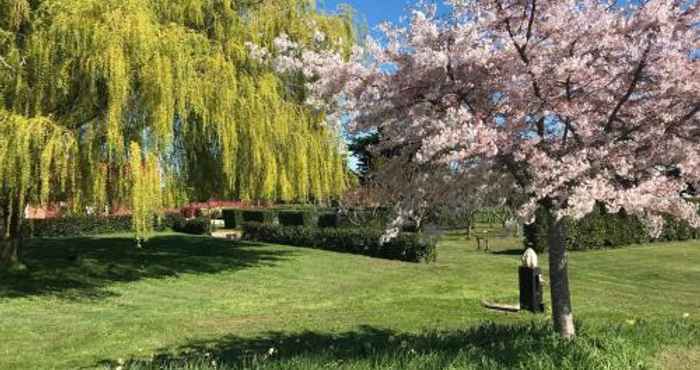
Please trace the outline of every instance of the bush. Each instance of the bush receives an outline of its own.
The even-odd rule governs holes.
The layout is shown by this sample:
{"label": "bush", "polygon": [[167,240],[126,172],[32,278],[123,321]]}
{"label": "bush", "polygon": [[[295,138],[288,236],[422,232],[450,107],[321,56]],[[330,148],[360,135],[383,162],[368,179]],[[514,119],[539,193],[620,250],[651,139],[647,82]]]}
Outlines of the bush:
{"label": "bush", "polygon": [[242,219],[243,223],[253,222],[271,224],[276,223],[277,219],[275,212],[268,210],[241,210]]}
{"label": "bush", "polygon": [[209,217],[201,216],[192,219],[186,220],[183,225],[178,225],[178,228],[173,230],[175,231],[190,234],[200,235],[209,234],[211,231],[211,220]]}
{"label": "bush", "polygon": [[318,221],[317,223],[318,227],[323,228],[335,228],[339,226],[339,217],[337,213],[323,213],[318,216]]}
{"label": "bush", "polygon": [[[103,234],[118,233],[128,233],[133,231],[132,226],[132,219],[131,215],[122,215],[118,216],[71,216],[58,218],[30,220],[28,223],[27,232],[29,236],[37,238],[74,237]],[[186,222],[185,218],[179,213],[166,213],[159,219],[154,220],[154,231],[179,230],[184,230]]]}
{"label": "bush", "polygon": [[315,213],[311,211],[280,211],[278,214],[278,218],[280,225],[289,226],[301,226],[312,227],[316,225],[317,217]]}
{"label": "bush", "polygon": [[338,227],[351,228],[358,227],[367,228],[384,229],[391,220],[391,209],[384,207],[378,207],[380,208],[368,209],[349,209],[342,214],[338,221]]}
{"label": "bush", "polygon": [[[673,241],[694,239],[700,237],[700,230],[691,228],[686,222],[677,221],[667,217],[663,231],[659,237],[652,240],[648,234],[644,225],[637,217],[627,214],[622,210],[616,214],[607,213],[604,206],[598,204],[591,213],[579,220],[567,220],[566,224],[567,232],[567,237],[566,241],[568,250],[585,250],[609,248],[616,248],[632,244],[638,244],[656,241]],[[535,222],[524,227],[525,245],[532,248],[540,253],[548,249],[548,230],[553,221],[553,217],[545,208],[541,207],[535,213],[536,218]]]}
{"label": "bush", "polygon": [[132,229],[132,219],[130,215],[124,216],[109,216],[105,217],[91,216],[75,216],[47,219],[29,220],[29,232],[32,237],[41,238],[72,237],[101,234],[125,232],[130,232]]}
{"label": "bush", "polygon": [[236,209],[222,209],[222,215],[225,224],[225,228],[230,229],[236,229],[241,227],[243,222],[242,214],[242,210]]}
{"label": "bush", "polygon": [[244,223],[243,228],[244,232],[243,237],[248,240],[294,245],[341,252],[365,255],[375,257],[413,262],[434,262],[436,257],[436,239],[415,233],[402,233],[396,238],[386,243],[380,243],[380,239],[383,234],[383,230],[363,228],[318,228],[299,226],[287,226],[256,223]]}
{"label": "bush", "polygon": [[186,218],[180,213],[166,213],[162,218],[159,226],[157,231],[164,231],[168,229],[173,231],[180,230],[184,228],[186,222]]}

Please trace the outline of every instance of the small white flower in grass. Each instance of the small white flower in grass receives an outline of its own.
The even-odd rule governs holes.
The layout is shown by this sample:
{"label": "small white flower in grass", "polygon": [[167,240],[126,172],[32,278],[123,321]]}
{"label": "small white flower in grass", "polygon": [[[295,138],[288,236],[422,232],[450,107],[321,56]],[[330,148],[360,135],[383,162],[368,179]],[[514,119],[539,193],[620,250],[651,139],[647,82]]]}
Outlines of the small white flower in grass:
{"label": "small white flower in grass", "polygon": [[276,353],[276,349],[274,347],[270,347],[272,348],[269,348],[268,353],[269,356],[271,356],[275,354]]}
{"label": "small white flower in grass", "polygon": [[635,325],[636,321],[634,320],[626,320],[626,323],[629,325]]}
{"label": "small white flower in grass", "polygon": [[684,319],[689,318],[690,316],[690,314],[689,313],[685,313],[682,315]]}
{"label": "small white flower in grass", "polygon": [[118,366],[114,369],[117,370],[123,370],[123,366]]}
{"label": "small white flower in grass", "polygon": [[411,349],[410,348],[409,353],[413,355],[417,354],[418,353],[414,350],[416,349]]}
{"label": "small white flower in grass", "polygon": [[119,365],[123,365],[125,364],[125,360],[121,358],[118,358],[117,360],[117,364]]}

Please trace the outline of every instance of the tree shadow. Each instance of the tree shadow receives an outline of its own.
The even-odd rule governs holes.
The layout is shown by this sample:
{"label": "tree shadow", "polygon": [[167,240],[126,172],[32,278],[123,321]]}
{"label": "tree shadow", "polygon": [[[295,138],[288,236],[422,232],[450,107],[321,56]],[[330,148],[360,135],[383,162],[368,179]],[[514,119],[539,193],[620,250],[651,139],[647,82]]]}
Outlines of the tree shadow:
{"label": "tree shadow", "polygon": [[520,256],[524,253],[525,250],[521,248],[516,248],[518,249],[511,249],[492,251],[491,254],[498,255]]}
{"label": "tree shadow", "polygon": [[410,368],[411,357],[420,354],[430,354],[435,368],[443,368],[454,362],[456,357],[466,355],[465,348],[471,348],[466,361],[495,361],[504,366],[518,364],[524,346],[529,345],[522,341],[522,337],[548,335],[549,330],[542,327],[531,326],[515,327],[487,324],[470,330],[446,332],[430,332],[421,334],[405,333],[369,326],[361,326],[358,330],[341,333],[325,333],[310,331],[292,334],[280,332],[269,332],[255,338],[247,338],[230,335],[214,341],[193,341],[176,349],[174,354],[165,350],[149,359],[131,359],[125,362],[110,360],[99,361],[96,366],[104,368],[152,369],[209,368],[215,361],[216,367],[224,369],[255,368],[276,363],[272,368],[303,368],[310,363],[322,364],[327,363],[345,364],[370,363],[381,363],[388,358],[393,362],[393,368]]}
{"label": "tree shadow", "polygon": [[[475,368],[507,369],[512,368],[570,368],[573,363],[580,368],[597,368],[606,364],[620,365],[623,369],[638,363],[637,348],[616,345],[632,335],[629,330],[620,326],[608,328],[605,333],[588,334],[584,329],[576,342],[561,340],[547,323],[537,322],[509,325],[488,322],[476,327],[445,332],[404,333],[365,325],[356,330],[342,333],[327,333],[311,331],[296,333],[270,332],[254,338],[247,338],[230,335],[217,340],[201,341],[195,340],[173,350],[164,350],[148,359],[110,360],[99,361],[95,366],[110,369],[228,369],[271,368],[275,369],[338,368]],[[694,329],[689,328],[682,335],[690,335]]]}
{"label": "tree shadow", "polygon": [[155,237],[144,244],[144,248],[136,249],[133,237],[110,237],[47,239],[29,240],[23,251],[23,262],[29,267],[26,271],[11,273],[0,273],[0,298],[15,298],[36,295],[53,295],[65,299],[99,299],[116,295],[107,288],[114,283],[135,281],[148,278],[176,277],[181,274],[211,274],[273,264],[295,252],[260,248],[260,244],[243,242],[237,242],[206,237],[175,234]]}

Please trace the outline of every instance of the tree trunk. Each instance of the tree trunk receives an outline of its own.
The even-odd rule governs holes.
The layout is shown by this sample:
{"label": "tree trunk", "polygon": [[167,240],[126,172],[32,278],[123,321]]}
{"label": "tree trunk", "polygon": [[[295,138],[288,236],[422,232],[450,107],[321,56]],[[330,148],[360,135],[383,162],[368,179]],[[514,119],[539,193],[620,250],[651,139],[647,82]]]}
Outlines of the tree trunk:
{"label": "tree trunk", "polygon": [[466,217],[466,239],[469,240],[471,239],[473,226],[474,222],[475,212],[473,212],[469,211]]}
{"label": "tree trunk", "polygon": [[24,216],[24,210],[19,207],[17,202],[12,202],[0,206],[0,222],[2,222],[2,226],[0,226],[0,268],[5,269],[21,269],[23,266],[20,261],[20,250],[22,242],[22,228]]}
{"label": "tree trunk", "polygon": [[0,269],[10,269],[18,265],[19,265],[19,244],[18,240],[0,240]]}
{"label": "tree trunk", "polygon": [[555,330],[564,338],[573,338],[575,335],[575,331],[568,277],[568,263],[566,249],[566,228],[563,219],[554,222],[549,231],[549,268],[552,310],[552,316]]}

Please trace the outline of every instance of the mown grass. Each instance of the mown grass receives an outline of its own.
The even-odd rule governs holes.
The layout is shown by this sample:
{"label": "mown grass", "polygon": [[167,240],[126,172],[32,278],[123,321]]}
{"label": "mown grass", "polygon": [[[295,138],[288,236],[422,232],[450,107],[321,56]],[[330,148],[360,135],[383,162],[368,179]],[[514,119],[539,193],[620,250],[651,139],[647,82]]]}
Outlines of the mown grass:
{"label": "mown grass", "polygon": [[30,270],[20,275],[0,275],[0,369],[129,368],[266,368],[275,369],[340,368],[357,369],[380,368],[634,368],[673,367],[698,357],[700,345],[700,245],[696,242],[660,244],[612,250],[571,254],[571,276],[575,310],[580,326],[580,337],[569,344],[552,336],[547,315],[507,314],[483,309],[481,299],[517,303],[517,270],[520,241],[512,238],[492,241],[492,253],[476,252],[473,243],[453,233],[444,237],[436,264],[413,264],[310,249],[219,240],[174,234],[159,234],[142,250],[136,250],[128,234],[98,238],[34,241],[23,256]]}

